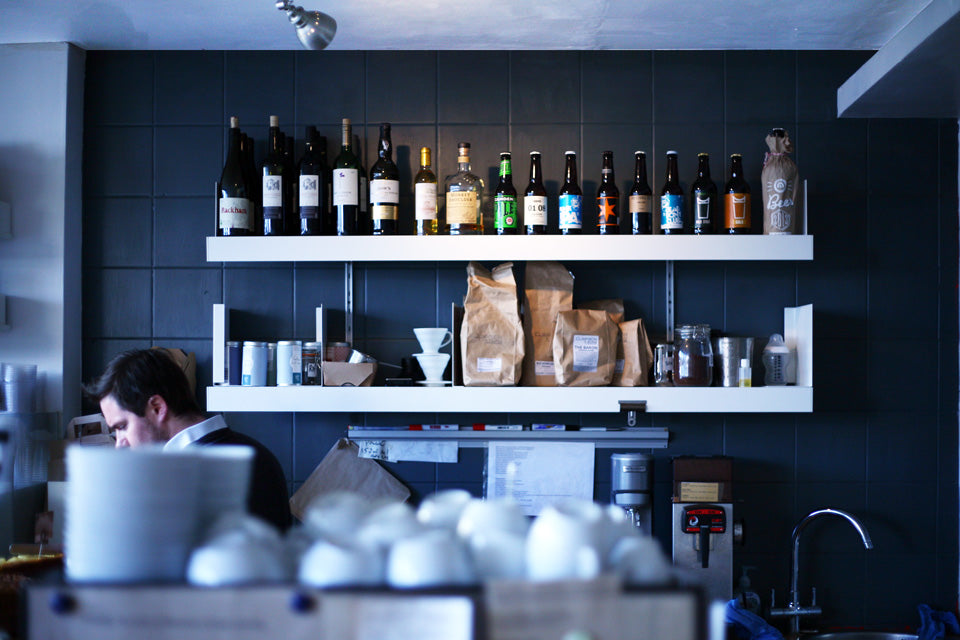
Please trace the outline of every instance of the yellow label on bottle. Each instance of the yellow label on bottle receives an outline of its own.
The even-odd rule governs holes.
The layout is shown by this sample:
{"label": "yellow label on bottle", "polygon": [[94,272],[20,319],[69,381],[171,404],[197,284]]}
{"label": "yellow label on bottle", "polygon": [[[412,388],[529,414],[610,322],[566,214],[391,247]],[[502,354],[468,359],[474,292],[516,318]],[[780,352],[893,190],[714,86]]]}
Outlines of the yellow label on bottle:
{"label": "yellow label on bottle", "polygon": [[374,204],[371,211],[372,219],[375,220],[397,220],[397,205],[389,204]]}
{"label": "yellow label on bottle", "polygon": [[748,193],[727,193],[725,196],[725,226],[727,229],[738,228],[751,228],[751,195]]}
{"label": "yellow label on bottle", "polygon": [[478,224],[478,200],[476,192],[470,191],[462,191],[458,192],[446,192],[446,208],[447,224]]}

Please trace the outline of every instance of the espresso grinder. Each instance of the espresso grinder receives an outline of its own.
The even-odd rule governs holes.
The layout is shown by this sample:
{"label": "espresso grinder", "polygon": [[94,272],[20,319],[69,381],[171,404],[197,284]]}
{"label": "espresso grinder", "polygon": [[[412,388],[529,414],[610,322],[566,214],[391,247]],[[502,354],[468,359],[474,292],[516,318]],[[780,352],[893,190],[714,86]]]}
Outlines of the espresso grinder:
{"label": "espresso grinder", "polygon": [[703,586],[707,597],[712,600],[731,600],[733,587],[733,543],[740,540],[740,525],[733,522],[732,487],[732,458],[724,456],[681,456],[673,459],[672,548],[674,565],[690,579]]}
{"label": "espresso grinder", "polygon": [[611,472],[612,486],[611,499],[612,503],[624,509],[633,525],[640,531],[648,535],[652,535],[652,499],[653,477],[653,457],[642,453],[612,453],[611,458]]}

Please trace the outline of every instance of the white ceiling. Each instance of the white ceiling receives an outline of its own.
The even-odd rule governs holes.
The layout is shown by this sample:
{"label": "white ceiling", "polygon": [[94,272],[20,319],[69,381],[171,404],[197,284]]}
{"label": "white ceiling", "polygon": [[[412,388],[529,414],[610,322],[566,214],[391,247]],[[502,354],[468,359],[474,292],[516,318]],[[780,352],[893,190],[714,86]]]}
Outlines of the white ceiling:
{"label": "white ceiling", "polygon": [[[454,0],[296,0],[307,9],[329,12],[338,22],[338,32],[329,50],[571,49],[879,49],[932,0],[475,0],[461,3]],[[300,49],[300,45],[283,12],[277,10],[271,0],[0,0],[0,44],[68,41],[86,49],[186,49],[241,50]]]}

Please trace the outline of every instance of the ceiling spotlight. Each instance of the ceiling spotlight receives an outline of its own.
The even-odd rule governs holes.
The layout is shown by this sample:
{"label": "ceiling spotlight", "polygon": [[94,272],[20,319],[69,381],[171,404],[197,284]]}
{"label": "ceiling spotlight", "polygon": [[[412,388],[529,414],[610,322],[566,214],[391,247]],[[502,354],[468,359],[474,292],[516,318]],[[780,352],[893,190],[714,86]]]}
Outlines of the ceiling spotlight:
{"label": "ceiling spotlight", "polygon": [[298,38],[304,47],[311,50],[322,50],[328,46],[336,34],[337,26],[335,19],[324,13],[317,11],[309,11],[294,5],[288,0],[277,0],[275,4],[277,9],[286,11],[290,21],[296,28]]}

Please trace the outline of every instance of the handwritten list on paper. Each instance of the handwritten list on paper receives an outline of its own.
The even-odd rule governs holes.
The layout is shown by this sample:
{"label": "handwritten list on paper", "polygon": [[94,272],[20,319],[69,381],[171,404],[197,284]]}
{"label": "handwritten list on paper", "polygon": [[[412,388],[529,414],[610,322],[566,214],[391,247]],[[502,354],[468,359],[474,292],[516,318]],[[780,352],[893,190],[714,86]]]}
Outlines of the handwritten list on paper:
{"label": "handwritten list on paper", "polygon": [[588,442],[567,443],[561,442],[512,441],[499,443],[490,442],[488,446],[488,479],[485,499],[511,498],[521,507],[526,515],[537,515],[543,507],[566,498],[579,498],[593,500],[595,447],[594,443]]}

